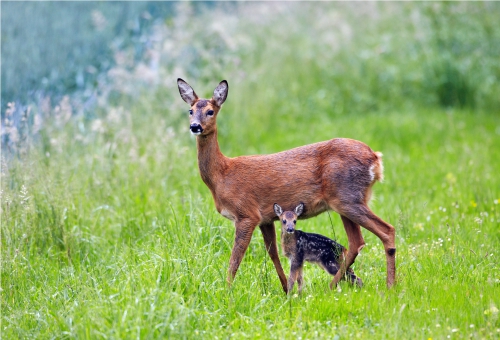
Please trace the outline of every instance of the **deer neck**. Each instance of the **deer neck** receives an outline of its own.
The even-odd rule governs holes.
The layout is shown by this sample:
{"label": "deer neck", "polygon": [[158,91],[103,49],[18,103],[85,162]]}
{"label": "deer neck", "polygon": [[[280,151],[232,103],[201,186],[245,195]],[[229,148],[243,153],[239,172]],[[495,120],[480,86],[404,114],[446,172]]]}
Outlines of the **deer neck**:
{"label": "deer neck", "polygon": [[209,135],[197,137],[197,143],[198,163],[201,176],[206,185],[213,191],[218,180],[221,176],[227,165],[227,157],[224,156],[220,150],[217,138],[217,130]]}

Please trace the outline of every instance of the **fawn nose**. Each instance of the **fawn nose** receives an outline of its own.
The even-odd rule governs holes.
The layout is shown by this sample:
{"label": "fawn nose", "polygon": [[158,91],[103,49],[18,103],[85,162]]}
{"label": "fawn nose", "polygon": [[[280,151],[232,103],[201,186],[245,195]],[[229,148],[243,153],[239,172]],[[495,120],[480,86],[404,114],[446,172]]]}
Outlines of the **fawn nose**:
{"label": "fawn nose", "polygon": [[191,133],[196,134],[201,134],[203,131],[202,125],[194,123],[196,124],[190,124],[190,129]]}
{"label": "fawn nose", "polygon": [[294,232],[294,228],[291,226],[287,226],[286,230],[288,234],[289,233],[293,233]]}

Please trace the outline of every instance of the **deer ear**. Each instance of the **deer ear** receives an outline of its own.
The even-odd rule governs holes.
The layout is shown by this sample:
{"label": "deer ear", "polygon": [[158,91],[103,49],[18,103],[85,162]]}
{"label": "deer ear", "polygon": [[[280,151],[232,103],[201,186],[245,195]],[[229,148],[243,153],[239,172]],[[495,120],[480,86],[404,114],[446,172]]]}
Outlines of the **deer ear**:
{"label": "deer ear", "polygon": [[227,97],[228,93],[228,84],[226,80],[224,80],[219,83],[219,85],[215,88],[212,99],[218,107],[221,107],[222,105],[225,101]]}
{"label": "deer ear", "polygon": [[277,216],[281,216],[283,212],[281,207],[277,204],[275,203],[273,207],[274,207],[274,211]]}
{"label": "deer ear", "polygon": [[177,83],[180,95],[183,100],[191,106],[195,103],[198,98],[198,97],[190,85],[186,82],[180,78],[177,78]]}
{"label": "deer ear", "polygon": [[303,213],[304,205],[303,203],[300,203],[295,209],[294,211],[297,216],[297,217],[301,215]]}

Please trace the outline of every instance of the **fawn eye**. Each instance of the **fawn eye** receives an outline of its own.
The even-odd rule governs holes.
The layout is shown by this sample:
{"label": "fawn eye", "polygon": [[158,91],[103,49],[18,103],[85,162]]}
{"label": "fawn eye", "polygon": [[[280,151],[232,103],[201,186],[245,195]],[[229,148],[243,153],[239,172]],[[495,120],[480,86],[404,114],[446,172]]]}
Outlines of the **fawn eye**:
{"label": "fawn eye", "polygon": [[209,112],[208,110],[206,114],[209,116],[213,116],[214,115],[214,111],[213,110],[209,110]]}
{"label": "fawn eye", "polygon": [[189,110],[189,114],[192,115],[193,114],[193,110]]}
{"label": "fawn eye", "polygon": [[286,224],[286,220],[284,218],[283,223],[284,224]]}
{"label": "fawn eye", "polygon": [[296,220],[294,220],[293,223],[296,224]]}

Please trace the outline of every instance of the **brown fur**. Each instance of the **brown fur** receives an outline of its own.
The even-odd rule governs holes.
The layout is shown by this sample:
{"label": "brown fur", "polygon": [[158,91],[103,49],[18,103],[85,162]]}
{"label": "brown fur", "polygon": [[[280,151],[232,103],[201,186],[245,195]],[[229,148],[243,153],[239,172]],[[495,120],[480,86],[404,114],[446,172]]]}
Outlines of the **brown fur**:
{"label": "brown fur", "polygon": [[[349,240],[349,250],[341,267],[334,279],[335,285],[341,279],[364,245],[359,224],[377,235],[382,241],[386,250],[395,248],[395,232],[393,227],[376,216],[367,206],[373,184],[382,178],[382,163],[380,154],[374,152],[364,143],[351,139],[339,138],[308,145],[269,155],[259,155],[228,158],[221,153],[217,139],[217,130],[216,119],[221,107],[227,96],[228,86],[226,81],[222,81],[214,91],[214,96],[198,107],[197,103],[201,100],[187,83],[178,78],[179,91],[182,97],[191,107],[190,124],[200,126],[204,129],[197,137],[198,163],[201,177],[211,192],[218,212],[233,221],[236,227],[235,240],[229,264],[228,282],[232,282],[250,241],[254,229],[259,225],[264,237],[266,248],[275,266],[284,290],[287,291],[287,281],[278,256],[274,223],[277,218],[272,209],[273,202],[280,202],[285,207],[291,207],[299,201],[304,202],[306,209],[300,218],[309,218],[331,209],[340,214]],[[387,285],[392,286],[395,281],[395,257],[387,255]],[[207,115],[208,110],[213,110],[214,115]],[[373,179],[370,175],[370,168],[374,173]]]}

